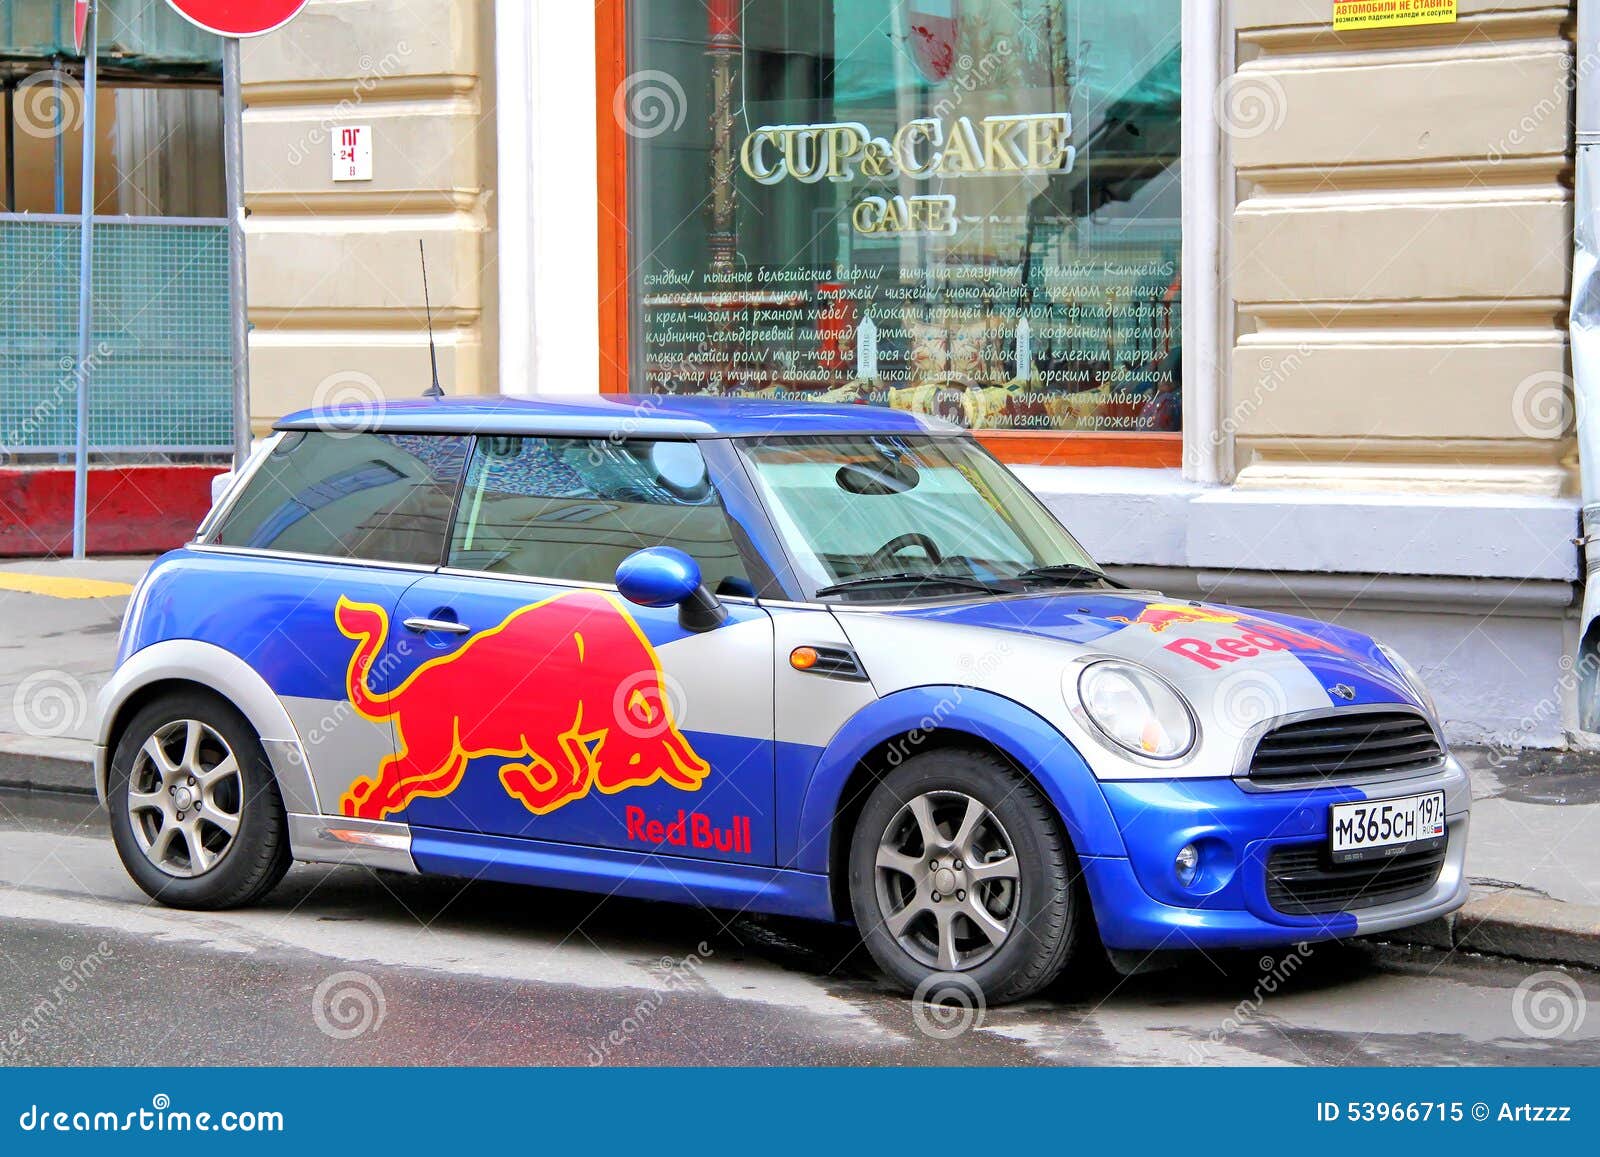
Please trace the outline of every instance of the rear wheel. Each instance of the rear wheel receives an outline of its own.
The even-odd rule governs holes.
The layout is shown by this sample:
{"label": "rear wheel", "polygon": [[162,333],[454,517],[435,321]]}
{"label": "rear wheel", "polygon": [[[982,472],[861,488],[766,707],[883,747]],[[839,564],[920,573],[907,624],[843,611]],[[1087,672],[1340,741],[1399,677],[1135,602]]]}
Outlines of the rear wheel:
{"label": "rear wheel", "polygon": [[285,810],[261,743],[247,721],[227,703],[195,691],[162,697],[141,709],[122,732],[109,769],[107,799],[114,842],[127,871],[144,891],[162,903],[181,908],[218,909],[252,904],[279,882],[291,863]]}
{"label": "rear wheel", "polygon": [[949,748],[916,756],[886,776],[871,793],[852,835],[849,882],[853,912],[867,948],[883,970],[907,991],[923,991],[954,974],[962,988],[975,989],[989,1005],[1022,999],[1048,985],[1068,963],[1087,906],[1075,884],[1076,860],[1052,809],[1030,783],[997,755]]}

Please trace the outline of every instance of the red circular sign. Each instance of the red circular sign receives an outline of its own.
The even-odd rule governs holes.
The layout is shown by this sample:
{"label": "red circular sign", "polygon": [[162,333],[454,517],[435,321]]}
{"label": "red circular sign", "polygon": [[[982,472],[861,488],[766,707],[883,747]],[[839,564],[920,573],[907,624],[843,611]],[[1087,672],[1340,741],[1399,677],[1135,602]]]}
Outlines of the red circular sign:
{"label": "red circular sign", "polygon": [[168,0],[169,4],[181,15],[199,27],[222,36],[240,38],[269,32],[285,24],[305,6],[307,0]]}

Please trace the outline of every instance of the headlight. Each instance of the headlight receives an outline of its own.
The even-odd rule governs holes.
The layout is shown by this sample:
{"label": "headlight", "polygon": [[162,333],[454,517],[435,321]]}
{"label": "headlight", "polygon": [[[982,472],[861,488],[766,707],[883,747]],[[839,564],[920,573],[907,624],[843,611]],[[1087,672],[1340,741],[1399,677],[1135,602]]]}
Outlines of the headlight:
{"label": "headlight", "polygon": [[1379,643],[1378,649],[1394,668],[1426,709],[1430,716],[1437,718],[1438,712],[1434,701],[1415,668],[1396,651],[1387,645]]}
{"label": "headlight", "polygon": [[1084,712],[1104,737],[1122,749],[1145,758],[1161,760],[1179,759],[1191,749],[1197,736],[1193,716],[1181,695],[1157,675],[1139,666],[1118,661],[1100,661],[1085,667],[1079,677],[1077,691]]}

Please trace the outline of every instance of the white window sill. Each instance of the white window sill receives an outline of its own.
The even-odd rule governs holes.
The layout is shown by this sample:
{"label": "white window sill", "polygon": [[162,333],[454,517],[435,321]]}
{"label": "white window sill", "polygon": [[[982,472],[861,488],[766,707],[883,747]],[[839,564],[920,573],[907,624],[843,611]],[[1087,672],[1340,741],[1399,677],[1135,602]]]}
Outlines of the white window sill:
{"label": "white window sill", "polygon": [[1536,496],[1237,490],[1185,481],[1176,469],[1023,466],[1016,471],[1099,561],[1119,565],[1337,573],[1430,575],[1577,581],[1580,556],[1571,540],[1578,530],[1579,500]]}

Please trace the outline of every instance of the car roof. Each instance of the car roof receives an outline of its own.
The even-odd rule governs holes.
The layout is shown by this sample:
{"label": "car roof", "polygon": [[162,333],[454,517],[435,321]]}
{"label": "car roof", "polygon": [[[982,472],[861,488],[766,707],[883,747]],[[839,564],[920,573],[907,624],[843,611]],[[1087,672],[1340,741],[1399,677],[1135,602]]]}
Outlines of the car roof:
{"label": "car roof", "polygon": [[734,397],[616,394],[592,395],[484,396],[404,399],[369,402],[357,405],[315,407],[287,415],[275,424],[279,430],[335,429],[345,431],[564,435],[693,438],[817,434],[961,434],[962,427],[927,415],[875,406]]}

